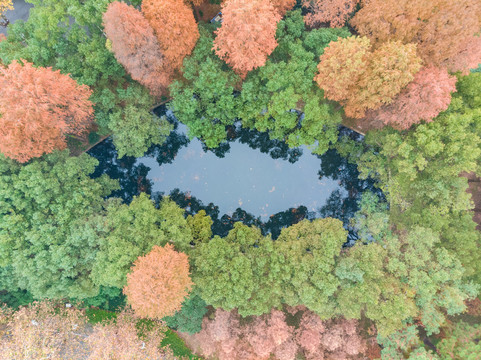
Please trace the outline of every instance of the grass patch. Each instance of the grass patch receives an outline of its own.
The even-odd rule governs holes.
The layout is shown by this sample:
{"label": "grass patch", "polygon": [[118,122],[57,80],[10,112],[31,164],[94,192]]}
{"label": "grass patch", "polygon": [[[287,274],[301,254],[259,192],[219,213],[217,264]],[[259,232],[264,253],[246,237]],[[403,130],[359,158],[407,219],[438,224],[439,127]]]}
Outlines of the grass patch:
{"label": "grass patch", "polygon": [[114,318],[118,315],[114,312],[106,311],[107,310],[88,308],[90,309],[86,309],[86,313],[88,320],[88,322],[92,324],[96,324],[101,322],[105,320],[109,320]]}
{"label": "grass patch", "polygon": [[162,340],[161,345],[164,346],[169,346],[173,352],[175,356],[179,356],[187,357],[192,360],[202,360],[202,358],[193,355],[191,350],[187,347],[182,339],[172,330],[168,329],[165,334],[165,338]]}

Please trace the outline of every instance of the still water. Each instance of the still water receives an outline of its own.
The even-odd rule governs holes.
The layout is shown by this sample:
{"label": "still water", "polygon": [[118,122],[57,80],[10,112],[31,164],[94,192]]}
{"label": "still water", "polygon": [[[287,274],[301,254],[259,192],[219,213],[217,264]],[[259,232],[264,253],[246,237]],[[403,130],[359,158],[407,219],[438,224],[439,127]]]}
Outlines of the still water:
{"label": "still water", "polygon": [[[360,180],[355,165],[350,164],[335,151],[331,150],[321,156],[313,154],[305,147],[291,149],[283,142],[269,139],[268,134],[239,128],[230,128],[228,141],[216,149],[208,149],[197,139],[189,140],[186,135],[187,129],[171,116],[170,120],[174,122],[176,127],[162,146],[152,146],[142,158],[124,157],[118,160],[116,150],[109,138],[89,151],[90,155],[96,157],[99,161],[94,177],[104,173],[119,180],[121,189],[113,194],[128,202],[142,191],[151,194],[155,200],[168,195],[191,215],[203,208],[214,220],[214,234],[225,235],[235,221],[242,221],[247,224],[259,226],[263,231],[277,237],[281,229],[306,218],[310,219],[329,216],[341,219],[347,227],[350,219],[356,210],[361,193],[367,189],[374,190],[372,181]],[[356,136],[345,129],[341,129],[345,136]]]}

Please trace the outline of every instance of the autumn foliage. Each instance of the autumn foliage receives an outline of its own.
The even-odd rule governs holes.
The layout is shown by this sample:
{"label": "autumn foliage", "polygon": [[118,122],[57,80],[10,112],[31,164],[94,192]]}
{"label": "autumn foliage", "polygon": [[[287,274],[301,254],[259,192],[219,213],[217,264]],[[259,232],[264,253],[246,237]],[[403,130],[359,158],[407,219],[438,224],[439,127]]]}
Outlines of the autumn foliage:
{"label": "autumn foliage", "polygon": [[154,96],[159,96],[165,93],[167,87],[170,81],[167,70],[163,66],[163,56],[160,49],[160,46],[152,28],[141,12],[123,2],[115,1],[110,4],[103,16],[103,21],[105,32],[112,45],[112,50],[118,62],[122,64],[131,77],[149,89]]}
{"label": "autumn foliage", "polygon": [[172,72],[180,68],[185,57],[191,53],[199,37],[199,33],[192,9],[181,0],[144,0],[142,3],[142,11],[153,29],[160,45],[160,48],[166,62],[165,66]]}
{"label": "autumn foliage", "polygon": [[202,331],[194,336],[196,344],[201,348],[197,349],[207,358],[217,358],[221,360],[257,360],[261,359],[294,360],[299,353],[308,360],[327,359],[356,359],[363,355],[367,349],[366,339],[362,338],[359,333],[357,321],[340,319],[327,321],[322,321],[319,316],[303,307],[290,307],[289,311],[293,317],[289,324],[287,320],[288,313],[278,310],[273,310],[268,314],[261,316],[252,316],[242,320],[235,311],[229,312],[217,308],[213,321],[204,317]]}
{"label": "autumn foliage", "polygon": [[375,121],[379,121],[399,129],[406,129],[422,120],[429,122],[441,112],[447,109],[451,101],[451,93],[456,91],[456,77],[448,74],[447,70],[430,66],[422,69],[415,75],[414,79],[390,104],[379,109],[368,113],[367,117]]}
{"label": "autumn foliage", "polygon": [[277,26],[277,22],[282,18],[269,1],[259,0],[227,0],[222,8],[223,19],[222,26],[215,31],[217,36],[214,41],[214,47],[216,54],[234,69],[234,71],[244,78],[249,71],[264,65],[268,57],[277,46],[277,42],[275,37]]}
{"label": "autumn foliage", "polygon": [[138,258],[135,262],[131,273],[127,275],[127,284],[123,289],[129,303],[138,315],[144,317],[161,319],[166,316],[174,315],[176,311],[180,310],[183,301],[191,289],[193,284],[189,275],[189,265],[187,255],[175,251],[172,245],[168,244],[165,247],[155,246],[150,253],[145,256]]}
{"label": "autumn foliage", "polygon": [[365,111],[369,109],[376,109],[385,104],[389,104],[394,96],[398,94],[407,84],[413,80],[415,74],[421,67],[421,61],[416,54],[416,46],[412,44],[403,45],[399,42],[388,42],[373,50],[367,37],[350,37],[345,39],[339,39],[335,42],[331,42],[322,55],[318,67],[318,74],[314,79],[325,92],[325,97],[340,102],[344,107],[346,115],[350,117],[361,118],[365,115]]}
{"label": "autumn foliage", "polygon": [[296,0],[271,0],[271,2],[274,7],[281,17],[285,15],[285,13],[293,8],[296,3]]}
{"label": "autumn foliage", "polygon": [[0,0],[0,14],[2,14],[8,10],[12,10],[14,9],[13,5],[12,0]]}
{"label": "autumn foliage", "polygon": [[477,0],[372,0],[363,2],[363,7],[354,17],[351,22],[361,35],[368,36],[376,47],[387,41],[400,41],[405,44],[410,43],[418,44],[417,51],[421,58],[425,61],[425,65],[441,66],[451,61],[466,48],[466,40],[471,38],[474,34],[478,33],[481,27],[481,2]]}
{"label": "autumn foliage", "polygon": [[7,68],[0,68],[0,151],[6,156],[24,162],[34,157],[38,157],[55,149],[64,149],[66,145],[66,134],[82,135],[92,121],[93,109],[92,103],[88,100],[92,92],[86,85],[79,85],[67,75],[61,74],[59,70],[54,71],[50,68],[36,68],[30,63],[24,61],[24,65],[14,60]]}
{"label": "autumn foliage", "polygon": [[340,27],[344,26],[349,16],[354,10],[359,1],[360,0],[307,0],[303,2],[303,6],[309,9],[309,13],[304,18],[305,23],[312,28],[319,27],[326,22],[331,27]]}

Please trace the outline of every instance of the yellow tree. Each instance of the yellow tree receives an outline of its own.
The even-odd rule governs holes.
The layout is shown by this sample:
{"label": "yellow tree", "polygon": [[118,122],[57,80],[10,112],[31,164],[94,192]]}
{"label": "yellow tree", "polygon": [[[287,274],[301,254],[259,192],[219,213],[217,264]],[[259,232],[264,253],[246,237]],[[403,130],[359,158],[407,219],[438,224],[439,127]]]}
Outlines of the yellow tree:
{"label": "yellow tree", "polygon": [[412,80],[421,67],[421,59],[416,56],[416,45],[412,44],[405,45],[399,42],[388,42],[381,45],[378,49],[372,50],[370,42],[366,37],[351,37],[330,43],[320,58],[320,62],[318,66],[318,74],[314,79],[325,92],[325,97],[339,102],[343,105],[346,115],[350,117],[361,118],[365,115],[366,110],[379,108],[384,104],[389,104],[393,98]]}

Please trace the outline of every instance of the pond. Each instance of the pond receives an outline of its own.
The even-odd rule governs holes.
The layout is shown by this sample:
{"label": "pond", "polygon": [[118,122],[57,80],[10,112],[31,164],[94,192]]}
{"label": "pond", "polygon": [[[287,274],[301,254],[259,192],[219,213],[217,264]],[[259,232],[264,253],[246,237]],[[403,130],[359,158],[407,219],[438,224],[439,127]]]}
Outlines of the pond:
{"label": "pond", "polygon": [[[313,154],[305,147],[291,149],[284,142],[269,139],[268,134],[240,128],[229,128],[229,140],[217,149],[207,149],[198,139],[188,140],[186,127],[176,121],[172,114],[167,113],[175,128],[162,146],[153,146],[141,158],[125,157],[119,159],[112,141],[108,138],[88,152],[100,162],[93,176],[99,176],[104,173],[120,181],[121,189],[111,195],[121,197],[127,202],[142,191],[151,194],[156,201],[167,194],[191,215],[203,209],[214,219],[213,232],[222,236],[228,232],[235,221],[242,221],[247,224],[259,226],[264,233],[271,233],[275,239],[283,228],[304,219],[312,219],[318,217],[333,217],[341,219],[347,228],[351,217],[357,209],[357,202],[364,190],[375,191],[373,181],[359,179],[356,167],[332,149],[321,156]],[[342,135],[360,138],[349,130],[341,128]],[[355,234],[350,232],[350,238],[354,240]]]}

